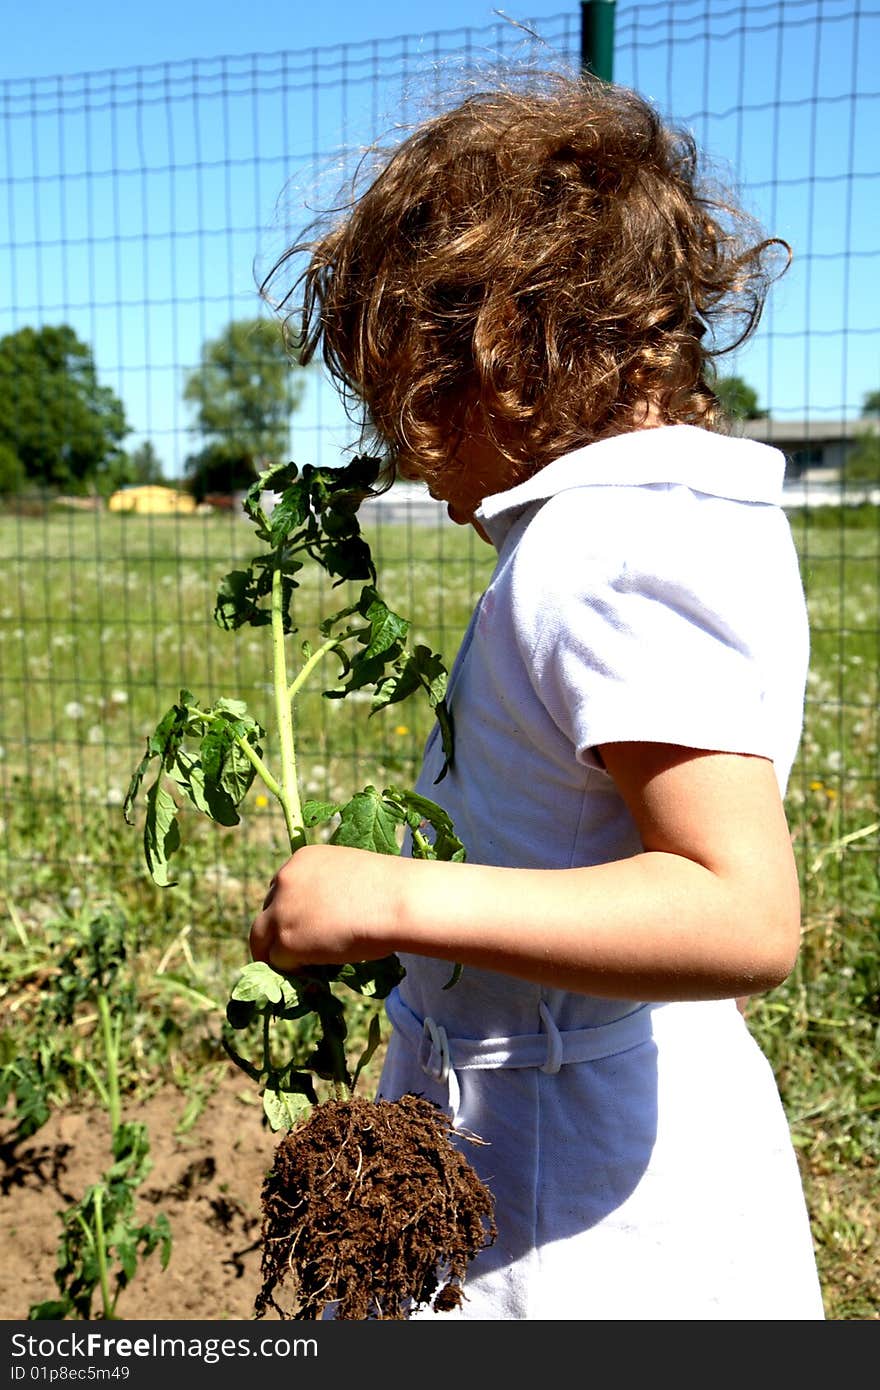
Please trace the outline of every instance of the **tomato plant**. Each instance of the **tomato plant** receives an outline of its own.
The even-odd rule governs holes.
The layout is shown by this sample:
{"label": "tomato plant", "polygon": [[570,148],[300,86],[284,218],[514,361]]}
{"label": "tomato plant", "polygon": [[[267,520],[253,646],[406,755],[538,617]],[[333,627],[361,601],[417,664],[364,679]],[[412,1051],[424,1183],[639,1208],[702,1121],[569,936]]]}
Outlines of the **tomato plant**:
{"label": "tomato plant", "polygon": [[[127,820],[149,772],[156,772],[145,792],[144,854],[155,883],[172,885],[171,862],[181,843],[178,800],[183,799],[223,827],[239,823],[239,808],[256,780],[280,803],[292,854],[317,827],[337,820],[329,841],[383,853],[399,854],[401,830],[410,829],[415,856],[461,860],[465,852],[446,813],[433,801],[405,788],[366,786],[343,804],[301,798],[295,734],[296,699],[321,664],[333,658],[339,665],[338,681],[323,692],[328,699],[343,699],[354,692],[371,691],[371,714],[418,694],[427,699],[439,723],[447,767],[453,755],[453,732],[445,700],[447,673],[440,657],[425,645],[408,646],[409,623],[387,605],[376,588],[376,570],[356,512],[377,481],[380,465],[378,460],[362,456],[335,471],[290,463],[265,471],[245,496],[244,509],[263,547],[246,568],[227,573],[219,588],[213,616],[229,632],[248,626],[270,630],[278,767],[269,767],[264,755],[265,727],[240,700],[226,696],[205,707],[185,688],[147,740],[145,755],[133,775],[124,806]],[[403,975],[398,959],[394,955],[380,960],[309,969],[288,977],[257,961],[246,966],[233,986],[227,1009],[228,1029],[242,1031],[258,1023],[262,1045],[257,1060],[245,1058],[226,1034],[225,1047],[237,1065],[262,1086],[265,1112],[273,1130],[287,1129],[318,1100],[314,1078],[331,1080],[336,1098],[348,1097],[380,1039],[375,1016],[366,1049],[352,1066],[344,1053],[347,1030],[344,1005],[332,987],[340,985],[368,997],[383,999]],[[316,634],[300,643],[298,670],[291,671],[290,640],[296,633],[292,600],[306,562],[318,564],[336,584],[361,583],[357,599],[322,621]],[[272,1024],[317,1015],[321,1037],[304,1065],[276,1057],[272,1044]]]}

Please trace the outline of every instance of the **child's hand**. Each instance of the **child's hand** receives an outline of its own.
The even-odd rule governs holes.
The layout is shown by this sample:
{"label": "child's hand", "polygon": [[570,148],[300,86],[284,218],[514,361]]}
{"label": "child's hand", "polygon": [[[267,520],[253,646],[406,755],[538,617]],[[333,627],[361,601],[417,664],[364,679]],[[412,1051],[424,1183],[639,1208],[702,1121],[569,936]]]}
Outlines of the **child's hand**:
{"label": "child's hand", "polygon": [[252,959],[265,962],[286,973],[308,965],[338,964],[383,958],[394,951],[383,931],[390,929],[398,910],[395,886],[401,861],[394,857],[341,846],[309,845],[298,850],[273,877],[261,911],[252,924],[249,941]]}

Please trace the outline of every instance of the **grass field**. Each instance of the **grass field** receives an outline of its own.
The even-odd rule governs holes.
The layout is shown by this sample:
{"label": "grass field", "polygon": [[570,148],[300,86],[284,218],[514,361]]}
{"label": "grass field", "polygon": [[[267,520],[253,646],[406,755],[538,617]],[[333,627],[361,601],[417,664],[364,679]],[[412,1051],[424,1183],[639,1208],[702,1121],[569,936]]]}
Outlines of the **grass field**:
{"label": "grass field", "polygon": [[[169,1074],[198,1101],[206,1069],[218,1064],[217,1021],[233,973],[244,961],[246,931],[267,879],[286,850],[283,826],[273,806],[251,791],[240,828],[224,831],[196,819],[185,833],[179,886],[162,892],[145,875],[138,832],[123,823],[122,801],[147,735],[184,686],[208,702],[222,695],[245,699],[254,716],[271,727],[269,649],[260,632],[224,633],[211,620],[218,580],[252,551],[251,528],[234,517],[163,518],[51,512],[42,516],[0,515],[0,1066],[22,1056],[34,1060],[30,1103],[36,1115],[92,1096],[96,1038],[72,1009],[57,1003],[59,958],[74,959],[97,909],[112,911],[128,944],[131,1019],[120,1038],[123,1085],[146,1092]],[[880,1317],[877,1156],[880,1151],[880,948],[878,896],[880,597],[880,523],[876,508],[793,516],[811,617],[812,649],[804,738],[788,794],[788,813],[802,878],[804,948],[787,984],[751,1005],[748,1020],[776,1070],[805,1175],[828,1316],[840,1320]],[[474,599],[491,571],[492,551],[455,527],[379,527],[364,516],[386,599],[412,620],[416,635],[452,660]],[[430,716],[410,703],[369,718],[364,706],[321,699],[320,684],[298,708],[306,793],[335,801],[370,780],[381,786],[413,774]],[[341,608],[347,597],[312,578],[298,591],[296,613],[303,637],[311,636],[322,614]],[[377,1006],[364,1004],[363,1029]]]}

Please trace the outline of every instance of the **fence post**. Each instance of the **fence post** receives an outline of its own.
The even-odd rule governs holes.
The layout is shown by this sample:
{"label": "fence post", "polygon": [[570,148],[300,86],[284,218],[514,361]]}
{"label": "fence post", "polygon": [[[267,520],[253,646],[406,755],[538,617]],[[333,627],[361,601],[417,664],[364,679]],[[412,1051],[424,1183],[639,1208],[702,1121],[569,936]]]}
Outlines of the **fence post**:
{"label": "fence post", "polygon": [[581,69],[609,83],[613,80],[615,10],[616,0],[581,0]]}

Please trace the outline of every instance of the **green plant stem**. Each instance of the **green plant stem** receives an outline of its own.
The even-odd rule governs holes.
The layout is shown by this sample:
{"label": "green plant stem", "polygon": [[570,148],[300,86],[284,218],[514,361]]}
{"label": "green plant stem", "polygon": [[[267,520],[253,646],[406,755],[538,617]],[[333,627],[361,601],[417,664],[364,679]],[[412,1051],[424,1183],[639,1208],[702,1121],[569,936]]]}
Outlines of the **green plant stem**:
{"label": "green plant stem", "polygon": [[309,658],[304,664],[296,677],[291,684],[288,691],[288,700],[291,704],[299,690],[305,682],[312,671],[326,655],[337,649],[339,645],[339,639],[333,638],[322,644]]}
{"label": "green plant stem", "polygon": [[282,575],[280,566],[274,569],[272,583],[271,612],[274,687],[281,767],[281,784],[277,795],[283,810],[292,854],[306,842],[297,779],[292,707],[292,702],[289,698],[285,646]]}
{"label": "green plant stem", "polygon": [[121,1122],[121,1113],[118,1068],[118,1049],[114,1035],[107,996],[102,992],[97,995],[97,1004],[105,1052],[107,1075],[107,1103],[111,1129],[111,1138],[115,1136]]}
{"label": "green plant stem", "polygon": [[[273,573],[272,598],[272,630],[274,663],[273,668],[282,773],[281,803],[284,809],[292,854],[306,842],[297,778],[294,731],[293,704],[295,697],[319,662],[338,646],[338,638],[328,639],[309,656],[292,682],[288,682],[285,650],[281,577],[280,568]],[[347,1064],[344,1049],[336,1038],[330,1037],[328,1041],[333,1058],[333,1087],[336,1100],[349,1100],[351,1092],[346,1080]],[[268,1014],[265,1020],[264,1065],[269,1065],[268,1048]]]}
{"label": "green plant stem", "polygon": [[115,1309],[115,1304],[110,1295],[106,1253],[106,1244],[103,1223],[102,1201],[103,1189],[98,1185],[94,1190],[94,1202],[95,1228],[94,1233],[104,1316],[108,1320],[114,1319]]}
{"label": "green plant stem", "polygon": [[346,1102],[351,1099],[352,1091],[343,1077],[346,1067],[346,1061],[343,1048],[332,1048],[335,1073],[332,1080],[333,1096],[336,1101]]}
{"label": "green plant stem", "polygon": [[109,1112],[110,1105],[109,1094],[106,1086],[103,1080],[93,1065],[88,1059],[84,1059],[82,1064],[97,1092],[104,1109]]}
{"label": "green plant stem", "polygon": [[[260,756],[247,740],[233,734],[236,744],[246,756],[269,791],[281,801],[282,795],[282,788]],[[219,724],[226,724],[225,720],[221,717],[194,707],[187,707],[189,713],[210,723]]]}

